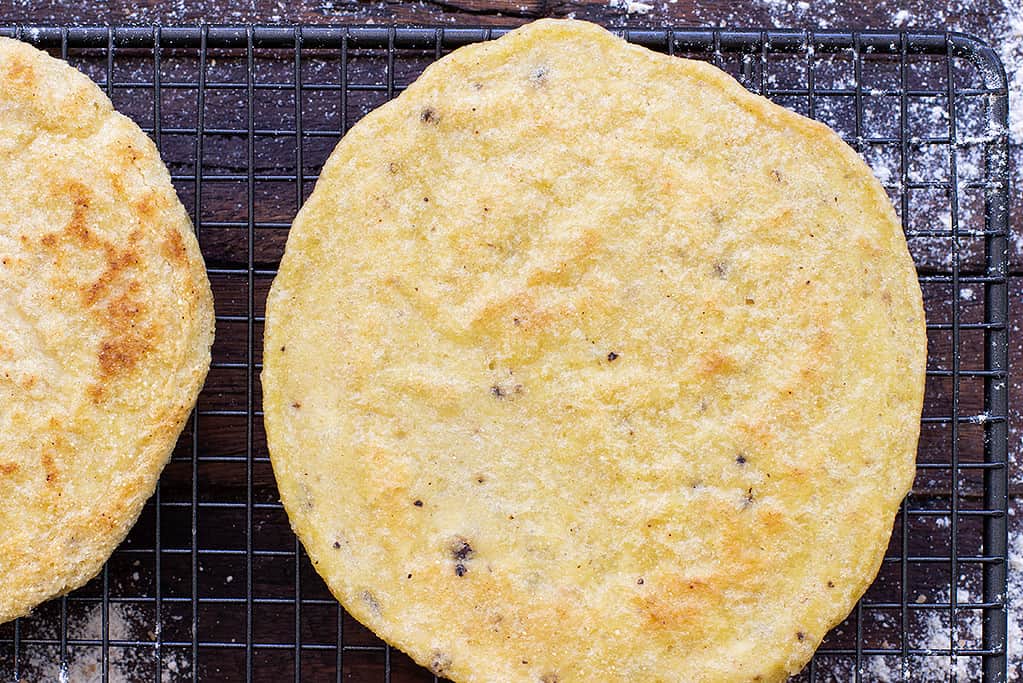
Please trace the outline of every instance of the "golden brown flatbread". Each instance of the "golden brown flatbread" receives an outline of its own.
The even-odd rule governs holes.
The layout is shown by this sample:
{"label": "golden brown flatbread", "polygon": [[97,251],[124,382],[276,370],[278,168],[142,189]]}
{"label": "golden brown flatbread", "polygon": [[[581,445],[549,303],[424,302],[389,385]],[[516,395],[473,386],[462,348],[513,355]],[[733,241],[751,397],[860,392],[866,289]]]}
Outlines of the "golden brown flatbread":
{"label": "golden brown flatbread", "polygon": [[585,22],[544,20],[487,43],[462,48],[433,65],[400,96],[364,118],[340,142],[294,223],[268,302],[263,375],[265,422],[274,469],[291,522],[320,574],[351,614],[420,663],[455,681],[779,681],[804,666],[828,629],[843,618],[873,579],[888,542],[894,515],[913,478],[925,373],[926,340],[920,289],[898,220],[882,188],[859,157],[830,130],[751,94],[709,64],[654,54]]}
{"label": "golden brown flatbread", "polygon": [[40,602],[80,586],[94,576],[131,527],[154,488],[199,391],[209,365],[214,321],[211,291],[192,228],[153,143],[134,123],[118,113],[97,86],[72,67],[20,42],[0,38],[0,623],[25,614]]}

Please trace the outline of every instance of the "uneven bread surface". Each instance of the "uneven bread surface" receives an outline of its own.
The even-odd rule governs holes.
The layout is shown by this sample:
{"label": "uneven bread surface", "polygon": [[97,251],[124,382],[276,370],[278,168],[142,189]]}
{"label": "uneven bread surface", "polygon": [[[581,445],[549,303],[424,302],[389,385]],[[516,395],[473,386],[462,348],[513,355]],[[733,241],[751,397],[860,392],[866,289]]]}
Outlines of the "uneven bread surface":
{"label": "uneven bread surface", "polygon": [[115,111],[107,97],[88,78],[65,63],[18,41],[0,38],[0,623],[23,615],[44,600],[77,588],[93,577],[130,529],[150,495],[195,401],[209,365],[214,322],[212,296],[197,242],[154,144],[135,124]]}
{"label": "uneven bread surface", "polygon": [[273,466],[291,522],[320,574],[350,614],[439,675],[457,681],[780,681],[806,663],[826,632],[846,615],[877,573],[899,503],[912,483],[924,383],[926,344],[921,293],[900,225],[883,190],[864,163],[830,130],[757,97],[709,64],[654,54],[584,22],[543,20],[487,43],[461,48],[428,68],[402,95],[363,118],[340,142],[294,223],[267,305],[263,376],[265,422]]}

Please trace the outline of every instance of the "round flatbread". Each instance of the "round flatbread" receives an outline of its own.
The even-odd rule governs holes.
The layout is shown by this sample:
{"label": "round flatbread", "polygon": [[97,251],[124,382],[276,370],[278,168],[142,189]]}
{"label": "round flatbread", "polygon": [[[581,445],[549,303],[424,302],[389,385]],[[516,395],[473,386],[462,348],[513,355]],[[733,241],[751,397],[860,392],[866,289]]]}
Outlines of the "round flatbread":
{"label": "round flatbread", "polygon": [[117,113],[98,87],[77,70],[21,42],[0,38],[0,623],[25,614],[40,602],[80,586],[94,576],[131,527],[154,488],[199,391],[209,365],[214,322],[211,292],[196,239],[153,143],[132,121]]}
{"label": "round flatbread", "polygon": [[539,21],[492,42],[461,48],[432,66],[398,98],[365,117],[339,143],[293,226],[267,305],[263,379],[265,420],[273,466],[291,522],[321,576],[352,615],[434,672],[457,681],[779,681],[805,664],[826,632],[846,615],[879,569],[898,505],[912,483],[925,373],[926,342],[921,293],[897,217],[867,165],[829,129],[753,95],[709,64],[655,54],[581,21]]}

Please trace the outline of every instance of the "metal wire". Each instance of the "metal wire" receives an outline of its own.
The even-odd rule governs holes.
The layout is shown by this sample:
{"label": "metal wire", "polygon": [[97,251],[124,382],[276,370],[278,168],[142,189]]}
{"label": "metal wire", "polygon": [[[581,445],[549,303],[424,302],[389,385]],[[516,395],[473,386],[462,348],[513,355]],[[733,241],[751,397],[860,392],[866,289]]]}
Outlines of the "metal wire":
{"label": "metal wire", "polygon": [[[325,152],[365,111],[400,93],[414,73],[455,47],[501,36],[505,29],[361,27],[202,27],[0,27],[0,35],[17,37],[58,53],[88,71],[115,101],[131,92],[151,92],[151,124],[140,121],[167,158],[178,190],[187,196],[218,302],[218,342],[234,350],[215,350],[211,377],[172,465],[184,465],[177,475],[166,473],[151,504],[153,530],[137,529],[96,581],[25,619],[0,627],[0,679],[36,680],[40,652],[53,653],[55,669],[67,674],[82,648],[98,648],[101,680],[115,679],[125,650],[147,654],[145,679],[246,679],[437,681],[360,628],[312,576],[307,558],[286,525],[271,482],[262,437],[258,381],[264,286],[275,273],[280,241],[316,174]],[[920,491],[904,501],[879,579],[850,616],[823,644],[801,680],[869,680],[872,660],[898,661],[896,676],[914,681],[923,660],[942,660],[956,681],[958,658],[979,658],[984,681],[1002,681],[1006,674],[1007,336],[1007,94],[1004,74],[991,49],[969,36],[947,33],[667,30],[619,30],[628,40],[667,53],[710,60],[737,76],[745,86],[813,117],[826,118],[836,103],[851,103],[848,142],[862,154],[878,149],[892,151],[900,164],[889,185],[908,238],[940,245],[940,259],[922,260],[917,271],[926,294],[944,297],[929,314],[928,334],[951,343],[949,359],[930,358],[926,377],[937,396],[921,427],[949,434],[947,450],[918,464],[918,474],[948,482],[946,491]],[[126,596],[116,593],[125,580],[123,558],[153,559],[150,589]],[[949,215],[947,227],[914,219],[914,193],[938,193]],[[915,130],[911,110],[928,101],[943,101],[948,130]],[[948,647],[929,647],[913,629],[927,615],[942,615]],[[113,632],[112,614],[125,607],[152,608],[136,633]],[[869,124],[872,102],[891,100],[897,127],[879,131]],[[961,179],[959,154],[981,150],[983,177]],[[978,141],[961,132],[965,113],[977,101],[985,133]],[[983,226],[966,220],[963,205],[970,192],[983,197]],[[98,633],[76,633],[78,615],[98,606],[101,626]],[[241,591],[208,578],[222,566],[244,573]],[[923,527],[934,529],[947,518],[947,547],[927,548]],[[837,64],[851,70],[851,82],[830,83],[820,70]],[[960,643],[959,633],[980,612],[982,639]],[[959,295],[970,287],[983,291],[983,311],[978,315]],[[983,406],[964,403],[966,383],[983,383]],[[880,639],[877,621],[894,614],[899,634]],[[959,593],[969,572],[980,572],[982,586],[968,597]],[[977,457],[963,445],[979,427],[983,434],[982,456]],[[878,85],[867,82],[873,68],[893,67],[893,77]],[[940,154],[947,174],[913,171]],[[218,188],[236,194],[237,207],[219,211]],[[937,84],[916,76],[920,64],[944,75]],[[918,586],[919,574],[933,579],[947,571],[946,585]],[[241,473],[241,495],[218,472]],[[273,142],[286,156],[264,159],[261,149]],[[978,495],[962,492],[982,478]],[[135,65],[122,77],[119,65]],[[260,110],[269,97],[272,114]],[[273,625],[261,621],[273,609]]]}

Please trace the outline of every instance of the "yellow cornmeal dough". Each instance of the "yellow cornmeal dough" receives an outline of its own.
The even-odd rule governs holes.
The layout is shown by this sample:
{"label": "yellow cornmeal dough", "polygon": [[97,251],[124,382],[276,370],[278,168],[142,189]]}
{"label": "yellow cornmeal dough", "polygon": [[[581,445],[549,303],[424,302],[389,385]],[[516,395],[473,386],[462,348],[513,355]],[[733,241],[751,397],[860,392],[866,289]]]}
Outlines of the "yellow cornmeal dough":
{"label": "yellow cornmeal dough", "polygon": [[196,239],[153,142],[133,123],[118,113],[97,86],[77,70],[23,43],[0,38],[0,623],[23,615],[44,600],[76,588],[95,576],[136,520],[174,446],[208,369],[214,322],[212,297]]}
{"label": "yellow cornmeal dough", "polygon": [[460,49],[432,66],[401,96],[365,117],[338,145],[293,226],[267,308],[263,379],[265,421],[273,465],[287,511],[317,570],[352,615],[422,664],[455,681],[779,681],[804,666],[828,629],[845,616],[878,570],[899,502],[912,484],[925,372],[925,332],[919,284],[895,213],[867,166],[830,130],[754,96],[711,65],[652,53],[585,22],[544,20],[492,42]]}

